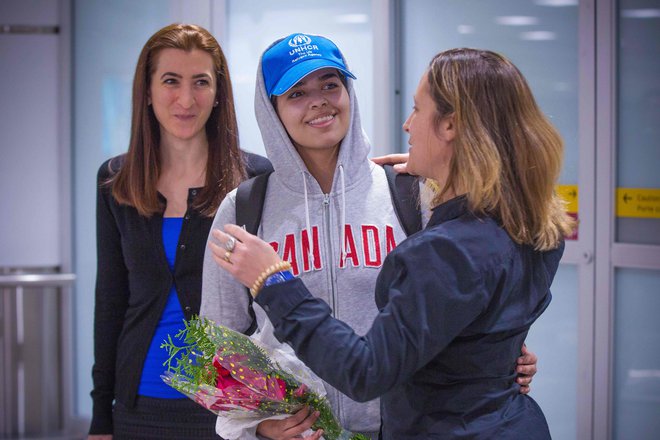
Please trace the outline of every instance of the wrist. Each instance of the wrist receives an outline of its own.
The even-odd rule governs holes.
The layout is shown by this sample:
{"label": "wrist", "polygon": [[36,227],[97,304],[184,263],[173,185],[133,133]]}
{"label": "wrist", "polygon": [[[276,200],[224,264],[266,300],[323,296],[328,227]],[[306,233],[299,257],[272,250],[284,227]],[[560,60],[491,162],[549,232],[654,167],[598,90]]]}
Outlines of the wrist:
{"label": "wrist", "polygon": [[[259,292],[271,276],[277,275],[272,279],[271,284],[285,281],[294,277],[289,271],[291,268],[291,264],[287,261],[281,261],[272,265],[263,271],[257,278],[250,289],[251,295],[256,298]],[[286,276],[285,272],[290,274]],[[290,275],[291,278],[285,278]]]}
{"label": "wrist", "polygon": [[263,284],[262,288],[265,287],[276,284],[291,280],[295,278],[290,270],[283,270],[272,274],[266,278]]}

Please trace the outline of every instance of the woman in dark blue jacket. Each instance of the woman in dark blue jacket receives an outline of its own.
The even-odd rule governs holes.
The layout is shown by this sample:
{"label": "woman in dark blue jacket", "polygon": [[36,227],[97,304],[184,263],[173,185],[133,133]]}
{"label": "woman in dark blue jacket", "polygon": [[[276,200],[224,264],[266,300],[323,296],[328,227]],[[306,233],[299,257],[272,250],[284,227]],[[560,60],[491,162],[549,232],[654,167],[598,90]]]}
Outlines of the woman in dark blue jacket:
{"label": "woman in dark blue jacket", "polygon": [[268,245],[234,225],[212,233],[222,242],[231,241],[226,232],[238,239],[230,252],[211,244],[217,263],[249,287],[273,322],[277,338],[290,344],[303,361],[329,383],[356,400],[369,400],[381,395],[383,439],[476,438],[519,439],[544,439],[550,437],[545,417],[532,398],[519,394],[515,379],[516,359],[529,328],[551,301],[550,287],[563,251],[563,239],[574,227],[554,189],[560,170],[563,148],[561,137],[540,111],[522,74],[508,59],[487,50],[456,49],[437,54],[420,80],[412,113],[403,126],[410,136],[409,171],[439,183],[433,213],[426,229],[402,242],[386,259],[376,285],[376,299],[380,312],[367,335],[360,337],[342,322],[331,317],[328,305],[312,296],[299,280],[295,280]]}

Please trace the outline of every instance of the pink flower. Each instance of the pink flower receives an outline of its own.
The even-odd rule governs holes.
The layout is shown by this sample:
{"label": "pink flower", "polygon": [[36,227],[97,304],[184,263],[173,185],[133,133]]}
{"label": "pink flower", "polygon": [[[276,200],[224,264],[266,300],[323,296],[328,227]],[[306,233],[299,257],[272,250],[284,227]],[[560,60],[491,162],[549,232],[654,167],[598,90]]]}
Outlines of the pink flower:
{"label": "pink flower", "polygon": [[227,406],[232,407],[239,406],[248,409],[257,409],[263,397],[232,376],[232,373],[223,366],[218,355],[214,356],[212,364],[218,374],[216,382],[216,387],[218,390],[215,401],[210,404],[209,409],[214,410],[220,410]]}
{"label": "pink flower", "polygon": [[294,389],[293,395],[294,397],[301,398],[307,393],[308,389],[308,388],[305,384],[301,384],[295,391]]}
{"label": "pink flower", "polygon": [[220,351],[220,355],[216,355],[213,360],[213,364],[218,374],[218,383],[217,387],[220,388],[238,383],[265,398],[276,401],[284,401],[287,394],[287,389],[286,382],[278,376],[274,376],[266,375],[253,369],[246,367],[241,364],[246,360],[245,356],[238,355],[222,356]]}

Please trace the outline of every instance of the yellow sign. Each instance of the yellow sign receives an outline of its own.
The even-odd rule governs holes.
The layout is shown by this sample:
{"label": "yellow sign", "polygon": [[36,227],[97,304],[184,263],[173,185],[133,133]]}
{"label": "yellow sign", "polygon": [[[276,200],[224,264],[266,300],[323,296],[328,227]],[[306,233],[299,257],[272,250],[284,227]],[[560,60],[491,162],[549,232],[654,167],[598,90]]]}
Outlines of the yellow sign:
{"label": "yellow sign", "polygon": [[650,218],[660,218],[660,189],[621,188],[617,188],[616,193],[616,216],[621,217]]}
{"label": "yellow sign", "polygon": [[561,198],[567,202],[566,208],[566,212],[571,213],[578,213],[578,185],[557,185],[556,189],[558,194]]}

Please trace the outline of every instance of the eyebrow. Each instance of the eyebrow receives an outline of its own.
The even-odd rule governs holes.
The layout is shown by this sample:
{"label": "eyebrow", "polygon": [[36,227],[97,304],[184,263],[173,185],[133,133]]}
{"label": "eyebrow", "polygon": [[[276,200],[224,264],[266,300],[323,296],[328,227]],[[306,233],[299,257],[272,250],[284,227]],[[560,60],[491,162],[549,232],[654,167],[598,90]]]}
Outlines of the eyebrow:
{"label": "eyebrow", "polygon": [[[320,77],[319,80],[323,81],[328,79],[332,77],[339,77],[337,73],[335,72],[328,72]],[[298,82],[291,87],[292,88],[303,86],[307,81],[303,79]]]}
{"label": "eyebrow", "polygon": [[[178,78],[183,78],[183,76],[177,73],[171,72],[166,72],[161,75],[161,79],[164,77],[168,76],[172,76]],[[201,78],[205,77],[206,78],[211,78],[211,76],[205,73],[200,73],[192,76],[193,79]]]}

